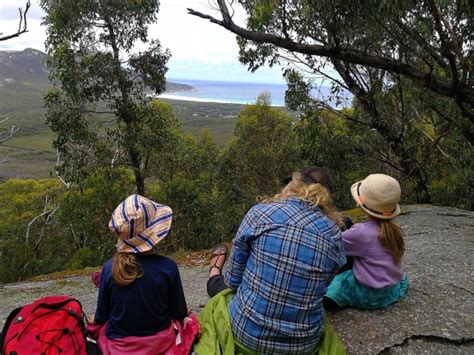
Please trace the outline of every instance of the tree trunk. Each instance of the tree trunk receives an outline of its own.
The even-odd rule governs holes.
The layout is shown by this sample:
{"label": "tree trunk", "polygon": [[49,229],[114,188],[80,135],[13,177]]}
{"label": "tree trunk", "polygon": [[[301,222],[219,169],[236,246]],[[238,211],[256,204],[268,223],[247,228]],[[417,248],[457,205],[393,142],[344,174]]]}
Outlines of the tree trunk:
{"label": "tree trunk", "polygon": [[[139,166],[137,169],[134,165],[133,167],[133,170],[135,178],[135,182],[137,189],[137,193],[140,195],[144,196],[145,194],[145,180],[142,172]],[[134,159],[132,157],[132,165]]]}
{"label": "tree trunk", "polygon": [[430,196],[428,188],[426,184],[426,179],[423,173],[420,168],[416,168],[415,172],[414,172],[413,176],[416,182],[415,192],[416,196],[416,203],[425,204],[432,204],[431,196]]}
{"label": "tree trunk", "polygon": [[115,64],[115,71],[121,95],[121,99],[117,100],[118,114],[119,119],[125,123],[126,127],[126,131],[124,132],[126,149],[130,159],[135,178],[135,182],[138,194],[143,196],[145,193],[145,179],[143,174],[140,154],[136,147],[133,132],[135,131],[134,126],[135,124],[133,115],[134,109],[132,111],[133,103],[128,91],[127,79],[125,75],[124,70],[121,65],[119,50],[116,40],[114,29],[108,17],[105,17],[106,26],[109,32],[111,42],[111,46],[114,54]]}

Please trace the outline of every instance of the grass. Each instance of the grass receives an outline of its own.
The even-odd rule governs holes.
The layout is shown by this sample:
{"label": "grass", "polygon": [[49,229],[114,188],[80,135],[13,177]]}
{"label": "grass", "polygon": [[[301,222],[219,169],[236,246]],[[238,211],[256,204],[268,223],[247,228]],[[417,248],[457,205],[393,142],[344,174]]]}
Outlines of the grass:
{"label": "grass", "polygon": [[[0,97],[0,119],[8,117],[9,119],[1,125],[7,128],[13,125],[21,128],[15,136],[0,146],[0,176],[27,178],[45,178],[51,176],[55,163],[55,155],[52,145],[54,135],[46,125],[42,97],[42,93],[26,91],[19,97],[8,95]],[[171,105],[176,115],[181,122],[184,131],[198,137],[204,129],[208,129],[211,133],[215,142],[222,146],[229,142],[233,135],[237,115],[243,105],[233,104],[209,103],[173,100],[163,100]]]}
{"label": "grass", "polygon": [[[49,177],[54,169],[55,162],[52,144],[54,135],[46,125],[44,113],[43,94],[46,89],[38,90],[31,90],[23,87],[14,92],[0,89],[0,120],[8,116],[8,120],[0,125],[7,128],[14,125],[20,128],[16,136],[0,146],[0,176],[27,178],[42,178]],[[184,131],[197,137],[206,129],[211,132],[214,142],[220,146],[224,146],[232,139],[238,113],[245,106],[240,104],[234,104],[199,102],[165,99],[160,99],[172,106],[173,111],[180,121]]]}
{"label": "grass", "polygon": [[20,135],[16,136],[7,142],[6,141],[5,146],[16,148],[20,150],[25,150],[49,152],[53,151],[52,143],[54,136],[52,132],[48,130],[46,130],[43,132],[31,135]]}
{"label": "grass", "polygon": [[357,223],[367,221],[367,216],[362,209],[358,208],[354,208],[356,209],[347,210],[342,212],[343,216],[346,216],[351,218],[353,222],[353,223]]}

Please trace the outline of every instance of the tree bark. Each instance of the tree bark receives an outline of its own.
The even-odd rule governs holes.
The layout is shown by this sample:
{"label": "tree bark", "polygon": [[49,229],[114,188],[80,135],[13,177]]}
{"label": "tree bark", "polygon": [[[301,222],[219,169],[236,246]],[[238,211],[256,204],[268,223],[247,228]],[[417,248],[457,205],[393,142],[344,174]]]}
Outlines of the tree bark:
{"label": "tree bark", "polygon": [[135,182],[138,194],[143,196],[145,193],[145,180],[141,166],[141,160],[140,153],[136,147],[136,143],[133,139],[134,125],[134,118],[132,115],[131,108],[133,107],[133,103],[127,90],[127,79],[124,74],[120,59],[119,50],[116,40],[114,29],[110,20],[107,16],[104,16],[106,26],[109,32],[115,63],[115,71],[121,96],[119,100],[117,100],[118,116],[126,125],[126,131],[124,132],[125,140],[125,147],[129,156],[135,178]]}

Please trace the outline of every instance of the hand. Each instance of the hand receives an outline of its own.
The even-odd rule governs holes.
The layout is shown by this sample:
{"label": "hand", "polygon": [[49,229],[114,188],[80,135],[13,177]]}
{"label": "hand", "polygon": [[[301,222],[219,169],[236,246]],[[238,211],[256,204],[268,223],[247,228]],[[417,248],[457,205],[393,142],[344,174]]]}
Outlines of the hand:
{"label": "hand", "polygon": [[90,324],[94,324],[95,316],[93,313],[91,316],[90,314],[87,318],[88,323]]}

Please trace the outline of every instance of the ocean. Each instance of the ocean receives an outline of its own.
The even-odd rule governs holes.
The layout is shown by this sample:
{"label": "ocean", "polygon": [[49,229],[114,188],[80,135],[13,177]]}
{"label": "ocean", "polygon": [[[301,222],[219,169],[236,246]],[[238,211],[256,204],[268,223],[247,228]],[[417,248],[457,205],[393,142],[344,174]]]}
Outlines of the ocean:
{"label": "ocean", "polygon": [[[261,93],[266,92],[270,93],[272,106],[285,106],[284,98],[287,84],[246,83],[238,82],[217,81],[195,80],[190,80],[174,79],[170,78],[169,81],[181,84],[186,84],[192,86],[195,90],[186,91],[166,92],[159,97],[172,99],[193,101],[227,103],[248,104],[255,103],[256,99]],[[318,91],[312,93],[319,98],[329,97],[330,91],[328,86],[321,86]],[[342,106],[350,106],[350,99]]]}

